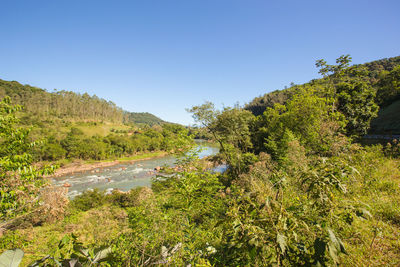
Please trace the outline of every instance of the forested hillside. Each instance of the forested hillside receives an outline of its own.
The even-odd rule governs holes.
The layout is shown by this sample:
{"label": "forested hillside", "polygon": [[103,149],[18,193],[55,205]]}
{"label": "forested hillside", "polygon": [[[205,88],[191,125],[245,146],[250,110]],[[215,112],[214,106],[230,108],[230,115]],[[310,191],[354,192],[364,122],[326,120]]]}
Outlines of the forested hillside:
{"label": "forested hillside", "polygon": [[23,85],[15,81],[5,81],[0,79],[0,98],[6,96],[10,96],[13,103],[22,105],[30,119],[37,118],[41,121],[59,119],[66,121],[89,121],[121,123],[137,123],[153,125],[164,123],[161,119],[149,113],[137,113],[124,111],[114,103],[98,97],[95,95],[91,96],[87,93],[81,94],[70,91],[57,91],[49,92],[43,89],[27,85]]}
{"label": "forested hillside", "polygon": [[[338,87],[341,81],[352,79],[355,75],[374,90],[374,101],[382,109],[380,113],[386,117],[377,119],[372,123],[373,127],[371,131],[375,133],[400,133],[400,127],[394,127],[387,119],[392,108],[385,112],[384,109],[400,98],[400,87],[399,83],[400,77],[400,56],[378,60],[371,62],[352,66],[344,75],[340,80],[334,78],[334,69],[325,69],[322,78],[313,80],[308,83],[301,85],[293,85],[289,88],[282,90],[277,90],[256,98],[244,107],[255,115],[261,115],[267,108],[271,108],[276,104],[284,104],[291,99],[294,94],[305,88],[311,87],[319,90],[324,87],[331,86]],[[384,125],[387,121],[388,125]]]}
{"label": "forested hillside", "polygon": [[124,122],[128,123],[145,124],[152,126],[153,125],[159,125],[163,123],[165,123],[165,121],[150,113],[146,112],[140,112],[142,113],[136,112],[125,112],[124,115]]}

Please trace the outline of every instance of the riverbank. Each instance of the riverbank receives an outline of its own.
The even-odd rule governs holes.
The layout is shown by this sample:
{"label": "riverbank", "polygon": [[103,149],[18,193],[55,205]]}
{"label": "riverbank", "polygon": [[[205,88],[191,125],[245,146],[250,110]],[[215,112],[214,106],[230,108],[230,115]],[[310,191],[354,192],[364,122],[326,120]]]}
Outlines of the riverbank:
{"label": "riverbank", "polygon": [[133,163],[139,161],[153,159],[163,157],[169,153],[162,151],[158,151],[154,152],[145,153],[137,155],[134,155],[130,157],[125,157],[111,160],[91,161],[76,161],[68,163],[63,166],[59,168],[51,175],[47,176],[49,178],[54,178],[76,173],[91,171],[95,172],[96,169],[99,169],[109,167],[123,163],[129,163],[127,164]]}

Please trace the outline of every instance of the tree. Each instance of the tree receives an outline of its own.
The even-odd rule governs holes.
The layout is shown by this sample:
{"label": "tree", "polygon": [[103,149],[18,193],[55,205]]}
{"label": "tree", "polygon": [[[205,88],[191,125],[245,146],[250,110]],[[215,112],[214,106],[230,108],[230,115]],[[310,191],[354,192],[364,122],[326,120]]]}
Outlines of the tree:
{"label": "tree", "polygon": [[276,161],[285,158],[288,147],[288,143],[294,139],[299,140],[300,144],[305,147],[308,153],[313,154],[323,154],[330,153],[331,148],[344,124],[344,117],[338,112],[331,112],[329,104],[325,98],[317,96],[313,88],[307,88],[294,95],[290,101],[284,106],[277,103],[273,108],[269,108],[264,112],[263,116],[258,117],[255,124],[252,137],[254,145],[254,150],[258,153],[264,151],[270,154]]}
{"label": "tree", "polygon": [[237,105],[233,108],[226,108],[222,111],[217,111],[211,102],[206,102],[204,105],[193,107],[188,111],[192,113],[195,121],[201,123],[203,127],[207,128],[217,142],[220,144],[222,160],[226,161],[228,167],[228,171],[232,173],[232,177],[237,177],[242,173],[246,171],[248,166],[256,160],[256,156],[250,152],[252,147],[250,127],[256,117],[250,111],[242,109]]}
{"label": "tree", "polygon": [[368,128],[369,129],[371,120],[377,116],[378,107],[375,103],[375,92],[371,86],[366,81],[368,74],[368,72],[366,68],[362,66],[355,66],[349,67],[349,63],[351,62],[351,57],[348,55],[344,55],[335,60],[337,65],[328,65],[325,60],[317,60],[316,65],[320,69],[319,72],[323,77],[327,79],[327,84],[326,97],[329,102],[332,102],[332,112],[337,110],[343,114],[348,122],[346,127],[347,135],[359,137],[367,133]]}
{"label": "tree", "polygon": [[370,127],[371,120],[376,117],[379,108],[375,101],[375,92],[373,88],[365,82],[354,80],[353,81],[345,82],[338,84],[337,89],[337,96],[338,102],[337,107],[340,112],[345,115],[347,121],[346,130],[348,135],[359,137],[365,135]]}
{"label": "tree", "polygon": [[319,72],[327,81],[327,86],[325,94],[326,98],[332,102],[332,112],[336,111],[335,110],[336,90],[335,83],[340,82],[344,74],[343,70],[349,67],[352,58],[348,55],[343,55],[336,59],[337,65],[329,65],[325,60],[321,59],[316,61],[316,67],[320,69]]}
{"label": "tree", "polygon": [[382,73],[382,77],[378,84],[377,97],[376,95],[377,101],[377,103],[381,106],[387,106],[389,105],[400,97],[400,66],[396,66],[392,71],[388,72],[386,71]]}

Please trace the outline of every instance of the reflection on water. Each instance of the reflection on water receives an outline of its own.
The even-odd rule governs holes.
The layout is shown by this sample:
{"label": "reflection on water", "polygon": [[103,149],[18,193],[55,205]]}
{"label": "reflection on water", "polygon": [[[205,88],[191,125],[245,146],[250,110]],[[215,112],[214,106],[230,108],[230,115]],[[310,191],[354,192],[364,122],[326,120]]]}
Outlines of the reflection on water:
{"label": "reflection on water", "polygon": [[[69,191],[69,196],[73,197],[88,189],[92,189],[96,188],[103,190],[111,191],[114,189],[118,189],[125,191],[138,186],[150,186],[152,178],[156,175],[154,168],[158,166],[173,166],[177,159],[171,155],[164,157],[146,160],[137,161],[131,164],[127,163],[124,163],[113,166],[100,169],[95,169],[91,171],[68,175],[52,179],[53,184],[57,186],[61,186],[66,183],[70,184]],[[206,143],[201,143],[202,150],[198,153],[200,158],[207,156],[216,154],[219,149],[215,146],[211,146]]]}

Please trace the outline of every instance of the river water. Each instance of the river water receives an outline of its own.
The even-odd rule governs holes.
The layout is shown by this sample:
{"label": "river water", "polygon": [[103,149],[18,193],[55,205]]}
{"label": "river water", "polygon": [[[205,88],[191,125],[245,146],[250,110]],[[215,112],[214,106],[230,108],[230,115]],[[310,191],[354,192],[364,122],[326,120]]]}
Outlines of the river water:
{"label": "river water", "polygon": [[[153,170],[158,166],[174,166],[176,162],[176,157],[172,155],[168,155],[163,157],[145,160],[142,160],[131,163],[123,163],[108,167],[95,169],[90,171],[63,176],[52,179],[52,183],[56,186],[62,186],[66,183],[70,184],[68,196],[72,198],[86,190],[96,188],[110,192],[115,189],[126,191],[130,190],[132,188],[142,186],[150,186],[151,184],[152,178],[156,176],[156,172]],[[201,158],[218,153],[218,147],[210,145],[204,142],[198,142],[198,148],[200,149],[199,156]]]}

